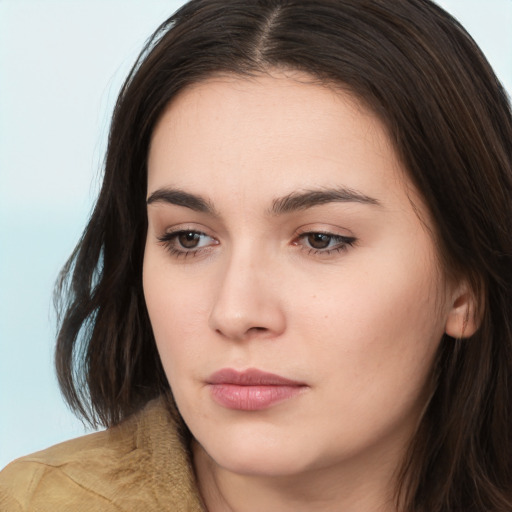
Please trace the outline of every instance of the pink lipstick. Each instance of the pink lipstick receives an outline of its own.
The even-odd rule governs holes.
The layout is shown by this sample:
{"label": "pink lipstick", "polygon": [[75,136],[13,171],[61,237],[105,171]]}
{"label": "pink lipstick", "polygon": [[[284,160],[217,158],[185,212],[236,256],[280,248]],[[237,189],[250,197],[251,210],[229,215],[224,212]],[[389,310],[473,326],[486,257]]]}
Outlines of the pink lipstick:
{"label": "pink lipstick", "polygon": [[273,374],[254,369],[250,369],[240,372],[233,369],[223,369],[211,375],[207,381],[212,397],[219,405],[231,409],[245,411],[256,411],[261,410],[294,397],[303,392],[308,387],[304,383],[292,380]]}

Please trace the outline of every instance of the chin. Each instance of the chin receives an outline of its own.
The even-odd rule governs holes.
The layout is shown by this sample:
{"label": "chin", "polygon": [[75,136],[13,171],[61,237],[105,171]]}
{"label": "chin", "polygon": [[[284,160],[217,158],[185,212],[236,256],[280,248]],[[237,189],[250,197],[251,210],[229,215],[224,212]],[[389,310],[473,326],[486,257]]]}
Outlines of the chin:
{"label": "chin", "polygon": [[295,438],[289,430],[281,436],[274,433],[258,431],[251,431],[239,428],[236,432],[227,430],[222,433],[209,431],[206,436],[199,435],[196,439],[201,448],[216,465],[226,470],[239,475],[269,477],[289,476],[302,473],[311,468],[311,459],[305,452],[304,447],[308,445]]}
{"label": "chin", "polygon": [[278,450],[269,450],[268,448],[263,450],[254,449],[254,450],[242,452],[226,451],[209,453],[209,455],[218,466],[229,472],[240,475],[258,477],[287,477],[305,472],[308,469],[303,460],[297,460],[296,454],[292,457]]}

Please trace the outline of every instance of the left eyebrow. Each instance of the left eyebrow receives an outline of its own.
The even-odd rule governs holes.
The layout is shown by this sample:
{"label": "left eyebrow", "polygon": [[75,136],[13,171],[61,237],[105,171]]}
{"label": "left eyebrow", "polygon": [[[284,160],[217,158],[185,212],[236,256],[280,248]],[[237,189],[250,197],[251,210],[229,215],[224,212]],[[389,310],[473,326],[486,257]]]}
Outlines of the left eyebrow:
{"label": "left eyebrow", "polygon": [[319,205],[335,202],[353,202],[377,206],[382,206],[380,202],[376,199],[349,188],[342,187],[334,189],[308,190],[301,192],[293,192],[280,198],[274,200],[269,211],[271,215],[279,215],[307,209]]}

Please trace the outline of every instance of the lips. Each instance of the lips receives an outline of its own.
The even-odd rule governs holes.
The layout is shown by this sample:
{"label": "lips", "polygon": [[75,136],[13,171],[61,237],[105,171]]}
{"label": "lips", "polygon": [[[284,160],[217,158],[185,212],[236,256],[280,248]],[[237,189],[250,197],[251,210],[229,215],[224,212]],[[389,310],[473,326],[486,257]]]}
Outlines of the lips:
{"label": "lips", "polygon": [[266,409],[272,406],[300,395],[309,387],[301,382],[288,379],[275,374],[269,373],[256,369],[250,369],[240,372],[233,369],[223,369],[209,376],[207,383],[213,400],[220,405],[229,409],[244,411],[256,411]]}

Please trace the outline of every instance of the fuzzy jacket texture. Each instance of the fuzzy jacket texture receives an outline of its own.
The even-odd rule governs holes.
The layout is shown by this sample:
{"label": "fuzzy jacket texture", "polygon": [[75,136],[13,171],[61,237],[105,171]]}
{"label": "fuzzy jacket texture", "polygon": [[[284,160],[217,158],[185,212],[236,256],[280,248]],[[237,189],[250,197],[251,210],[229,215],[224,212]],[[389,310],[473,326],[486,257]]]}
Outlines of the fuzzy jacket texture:
{"label": "fuzzy jacket texture", "polygon": [[187,452],[177,435],[176,427],[162,400],[153,400],[140,412],[116,427],[59,444],[43,451],[24,457],[13,462],[0,472],[0,512],[165,512],[204,512]]}

